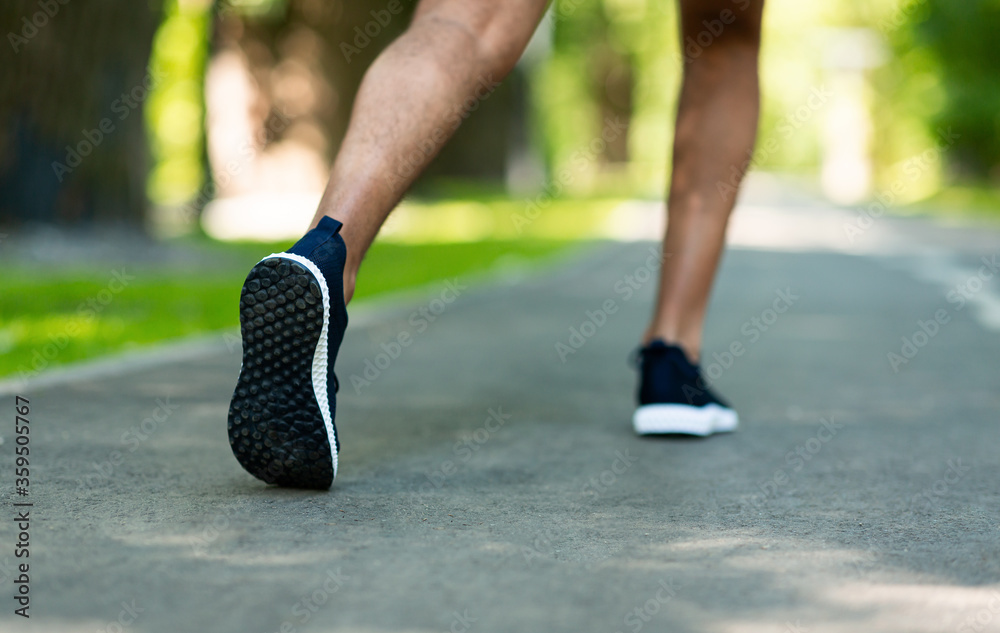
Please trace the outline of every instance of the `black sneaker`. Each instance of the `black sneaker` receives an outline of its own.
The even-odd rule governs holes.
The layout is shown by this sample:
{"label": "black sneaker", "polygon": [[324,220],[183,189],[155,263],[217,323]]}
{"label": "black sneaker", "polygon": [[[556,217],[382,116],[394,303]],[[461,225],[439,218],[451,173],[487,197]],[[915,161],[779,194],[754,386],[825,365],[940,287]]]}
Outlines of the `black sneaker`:
{"label": "black sneaker", "polygon": [[639,351],[638,356],[640,375],[638,398],[639,405],[633,416],[633,426],[637,434],[681,434],[705,436],[718,432],[734,431],[738,425],[738,417],[735,411],[709,388],[702,376],[698,365],[691,363],[681,347],[666,344],[663,340],[655,340]]}
{"label": "black sneaker", "polygon": [[240,313],[243,354],[241,369],[229,411],[228,428],[231,447],[239,463],[251,474],[268,483],[300,488],[329,489],[337,472],[339,441],[334,423],[337,380],[332,369],[348,322],[342,283],[347,249],[339,233],[341,223],[326,217],[287,252],[271,254],[252,268],[243,285],[240,302]]}

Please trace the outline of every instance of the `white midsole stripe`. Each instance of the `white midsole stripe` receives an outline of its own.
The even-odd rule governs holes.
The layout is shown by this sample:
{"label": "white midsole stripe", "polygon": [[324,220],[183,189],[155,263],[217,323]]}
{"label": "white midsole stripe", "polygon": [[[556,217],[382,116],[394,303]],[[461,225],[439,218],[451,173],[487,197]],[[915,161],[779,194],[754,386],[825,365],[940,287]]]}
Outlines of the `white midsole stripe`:
{"label": "white midsole stripe", "polygon": [[636,432],[640,434],[675,433],[706,436],[716,432],[734,431],[738,425],[738,417],[735,411],[715,404],[699,407],[680,404],[651,404],[638,407],[633,416],[633,425]]}

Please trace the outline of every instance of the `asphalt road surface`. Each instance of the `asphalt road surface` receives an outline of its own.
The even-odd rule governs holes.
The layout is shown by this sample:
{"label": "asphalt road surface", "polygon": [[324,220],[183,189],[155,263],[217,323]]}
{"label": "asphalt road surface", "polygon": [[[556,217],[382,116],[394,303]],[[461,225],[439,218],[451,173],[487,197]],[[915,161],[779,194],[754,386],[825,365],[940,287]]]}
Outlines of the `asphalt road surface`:
{"label": "asphalt road surface", "polygon": [[[270,488],[241,471],[226,442],[226,413],[240,358],[232,337],[215,338],[136,361],[114,361],[23,386],[6,382],[0,402],[3,521],[0,525],[0,631],[422,633],[712,631],[732,632],[1000,631],[1000,284],[995,280],[1000,230],[949,226],[928,221],[872,218],[781,200],[771,205],[748,205],[737,216],[709,319],[703,368],[741,413],[739,432],[705,439],[638,439],[630,429],[636,373],[626,363],[649,314],[658,263],[652,243],[606,243],[573,252],[545,269],[435,285],[418,293],[357,309],[336,367],[341,381],[337,423],[343,442],[339,476],[328,494]],[[24,497],[15,488],[15,392],[30,399],[30,490]],[[16,502],[30,502],[29,558],[14,558],[19,536]],[[21,562],[29,562],[30,620],[14,614]]]}

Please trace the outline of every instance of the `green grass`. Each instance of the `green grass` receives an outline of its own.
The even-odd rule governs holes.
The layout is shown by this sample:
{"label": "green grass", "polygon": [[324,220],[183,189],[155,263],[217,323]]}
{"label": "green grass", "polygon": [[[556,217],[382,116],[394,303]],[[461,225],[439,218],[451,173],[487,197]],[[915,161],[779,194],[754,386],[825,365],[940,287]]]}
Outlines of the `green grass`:
{"label": "green grass", "polygon": [[[126,283],[116,282],[111,267],[102,270],[42,271],[7,267],[0,283],[0,376],[29,374],[56,366],[180,337],[238,326],[238,299],[243,276],[263,254],[286,249],[291,244],[229,244],[207,243],[203,240],[188,240],[180,245],[198,250],[202,255],[220,263],[213,274],[126,267]],[[568,242],[528,240],[425,245],[377,244],[370,250],[359,278],[355,300],[395,290],[418,286],[449,277],[465,277],[512,261],[527,262],[538,261],[565,247]]]}
{"label": "green grass", "polygon": [[984,186],[951,186],[946,187],[936,194],[911,206],[906,210],[912,213],[924,213],[940,217],[977,218],[1000,219],[1000,188]]}

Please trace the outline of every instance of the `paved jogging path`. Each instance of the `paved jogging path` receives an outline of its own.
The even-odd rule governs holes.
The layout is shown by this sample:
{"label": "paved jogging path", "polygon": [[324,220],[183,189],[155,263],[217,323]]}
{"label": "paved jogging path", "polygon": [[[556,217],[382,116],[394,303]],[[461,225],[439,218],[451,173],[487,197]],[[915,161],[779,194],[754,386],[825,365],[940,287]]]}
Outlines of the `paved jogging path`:
{"label": "paved jogging path", "polygon": [[702,440],[635,438],[629,426],[635,377],[625,360],[649,312],[656,261],[645,244],[607,244],[579,252],[537,274],[487,284],[443,283],[411,301],[357,314],[337,365],[341,383],[338,422],[344,445],[338,479],[329,494],[268,488],[240,470],[227,445],[224,420],[240,357],[220,344],[203,355],[31,389],[30,621],[13,616],[13,398],[2,397],[2,486],[0,630],[70,632],[414,632],[865,631],[1000,631],[1000,389],[997,281],[987,281],[1000,233],[878,218],[851,244],[842,224],[855,216],[795,207],[741,210],[710,315],[705,367],[742,414],[739,433]]}

